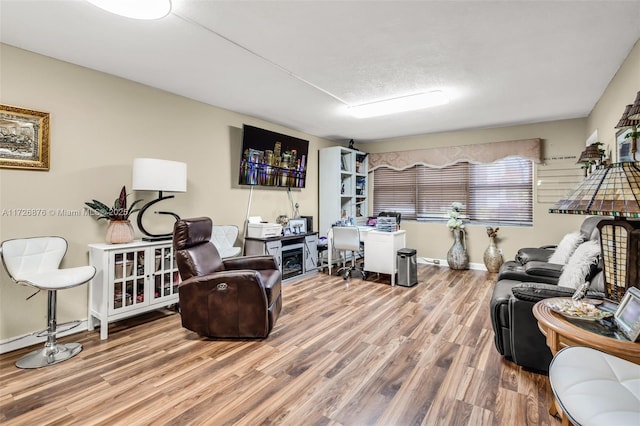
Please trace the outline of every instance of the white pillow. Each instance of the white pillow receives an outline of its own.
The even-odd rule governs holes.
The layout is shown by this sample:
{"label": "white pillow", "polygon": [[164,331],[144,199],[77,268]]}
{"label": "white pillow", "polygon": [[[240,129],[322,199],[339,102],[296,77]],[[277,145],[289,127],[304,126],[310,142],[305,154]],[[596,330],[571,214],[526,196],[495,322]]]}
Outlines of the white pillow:
{"label": "white pillow", "polygon": [[600,245],[598,241],[587,241],[579,246],[564,267],[557,285],[577,289],[584,284],[591,270],[592,265],[597,264],[599,260],[600,252]]}
{"label": "white pillow", "polygon": [[581,245],[584,241],[584,236],[579,232],[574,232],[565,235],[562,239],[553,253],[548,260],[549,263],[564,265],[567,263],[579,245]]}

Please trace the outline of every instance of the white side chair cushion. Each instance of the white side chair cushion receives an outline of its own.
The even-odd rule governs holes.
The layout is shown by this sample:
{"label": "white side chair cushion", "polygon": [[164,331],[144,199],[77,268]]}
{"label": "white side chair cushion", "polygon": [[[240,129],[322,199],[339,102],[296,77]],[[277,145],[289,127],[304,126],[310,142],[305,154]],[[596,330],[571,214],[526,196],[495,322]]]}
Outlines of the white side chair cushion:
{"label": "white side chair cushion", "polygon": [[235,247],[234,245],[239,233],[238,227],[234,225],[214,225],[212,229],[212,235],[211,240],[222,258],[234,257],[241,253],[241,247]]}
{"label": "white side chair cushion", "polygon": [[18,276],[14,277],[17,282],[27,284],[31,286],[46,290],[56,290],[74,287],[82,284],[92,279],[97,270],[92,266],[81,266],[78,267],[62,269],[45,272],[22,272]]}
{"label": "white side chair cushion", "polygon": [[640,425],[640,366],[630,362],[594,349],[583,347],[567,347],[556,354],[549,368],[549,379],[555,396],[563,411],[575,424],[586,425]]}
{"label": "white side chair cushion", "polygon": [[358,227],[352,226],[346,227],[333,227],[333,248],[339,250],[356,251],[360,251],[360,239]]}
{"label": "white side chair cushion", "polygon": [[2,243],[2,249],[3,259],[8,271],[14,278],[25,271],[46,272],[46,271],[57,270],[67,250],[67,243],[62,237],[36,237],[20,239],[7,240]]}

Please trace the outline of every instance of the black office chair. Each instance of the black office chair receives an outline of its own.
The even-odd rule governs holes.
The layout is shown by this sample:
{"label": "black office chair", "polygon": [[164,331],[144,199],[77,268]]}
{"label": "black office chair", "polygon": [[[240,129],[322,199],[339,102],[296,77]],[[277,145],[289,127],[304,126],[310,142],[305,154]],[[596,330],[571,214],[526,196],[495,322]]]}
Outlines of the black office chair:
{"label": "black office chair", "polygon": [[[344,270],[344,280],[347,280],[353,272],[359,273],[362,277],[362,279],[366,279],[366,272],[360,267],[355,264],[356,256],[361,250],[361,245],[359,231],[358,227],[352,226],[346,227],[333,227],[333,242],[332,247],[337,250],[343,252],[343,267],[339,268],[337,274],[338,276]],[[351,253],[351,266],[346,266],[345,260],[347,251]]]}

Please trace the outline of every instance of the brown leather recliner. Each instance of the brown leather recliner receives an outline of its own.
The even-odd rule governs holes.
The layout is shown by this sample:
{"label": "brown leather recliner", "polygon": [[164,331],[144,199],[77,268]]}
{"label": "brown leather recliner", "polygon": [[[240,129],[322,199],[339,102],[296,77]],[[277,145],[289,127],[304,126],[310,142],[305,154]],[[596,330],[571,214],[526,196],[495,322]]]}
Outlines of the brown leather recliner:
{"label": "brown leather recliner", "polygon": [[217,338],[266,338],[275,324],[282,308],[281,283],[281,273],[273,256],[253,256],[222,259],[211,240],[212,224],[211,218],[202,217],[177,220],[174,226],[173,242],[178,269],[183,281],[178,285],[182,326],[203,336]]}

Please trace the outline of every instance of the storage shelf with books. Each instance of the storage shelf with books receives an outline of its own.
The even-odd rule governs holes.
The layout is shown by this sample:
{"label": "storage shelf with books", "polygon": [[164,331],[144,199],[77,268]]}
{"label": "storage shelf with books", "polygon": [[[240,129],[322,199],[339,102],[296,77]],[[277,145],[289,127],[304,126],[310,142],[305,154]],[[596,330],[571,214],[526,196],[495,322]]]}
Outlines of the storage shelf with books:
{"label": "storage shelf with books", "polygon": [[338,146],[321,149],[319,153],[320,175],[320,185],[319,194],[320,198],[319,231],[320,236],[325,236],[332,225],[340,221],[347,220],[356,224],[365,224],[368,213],[368,157],[366,153],[344,147]]}

